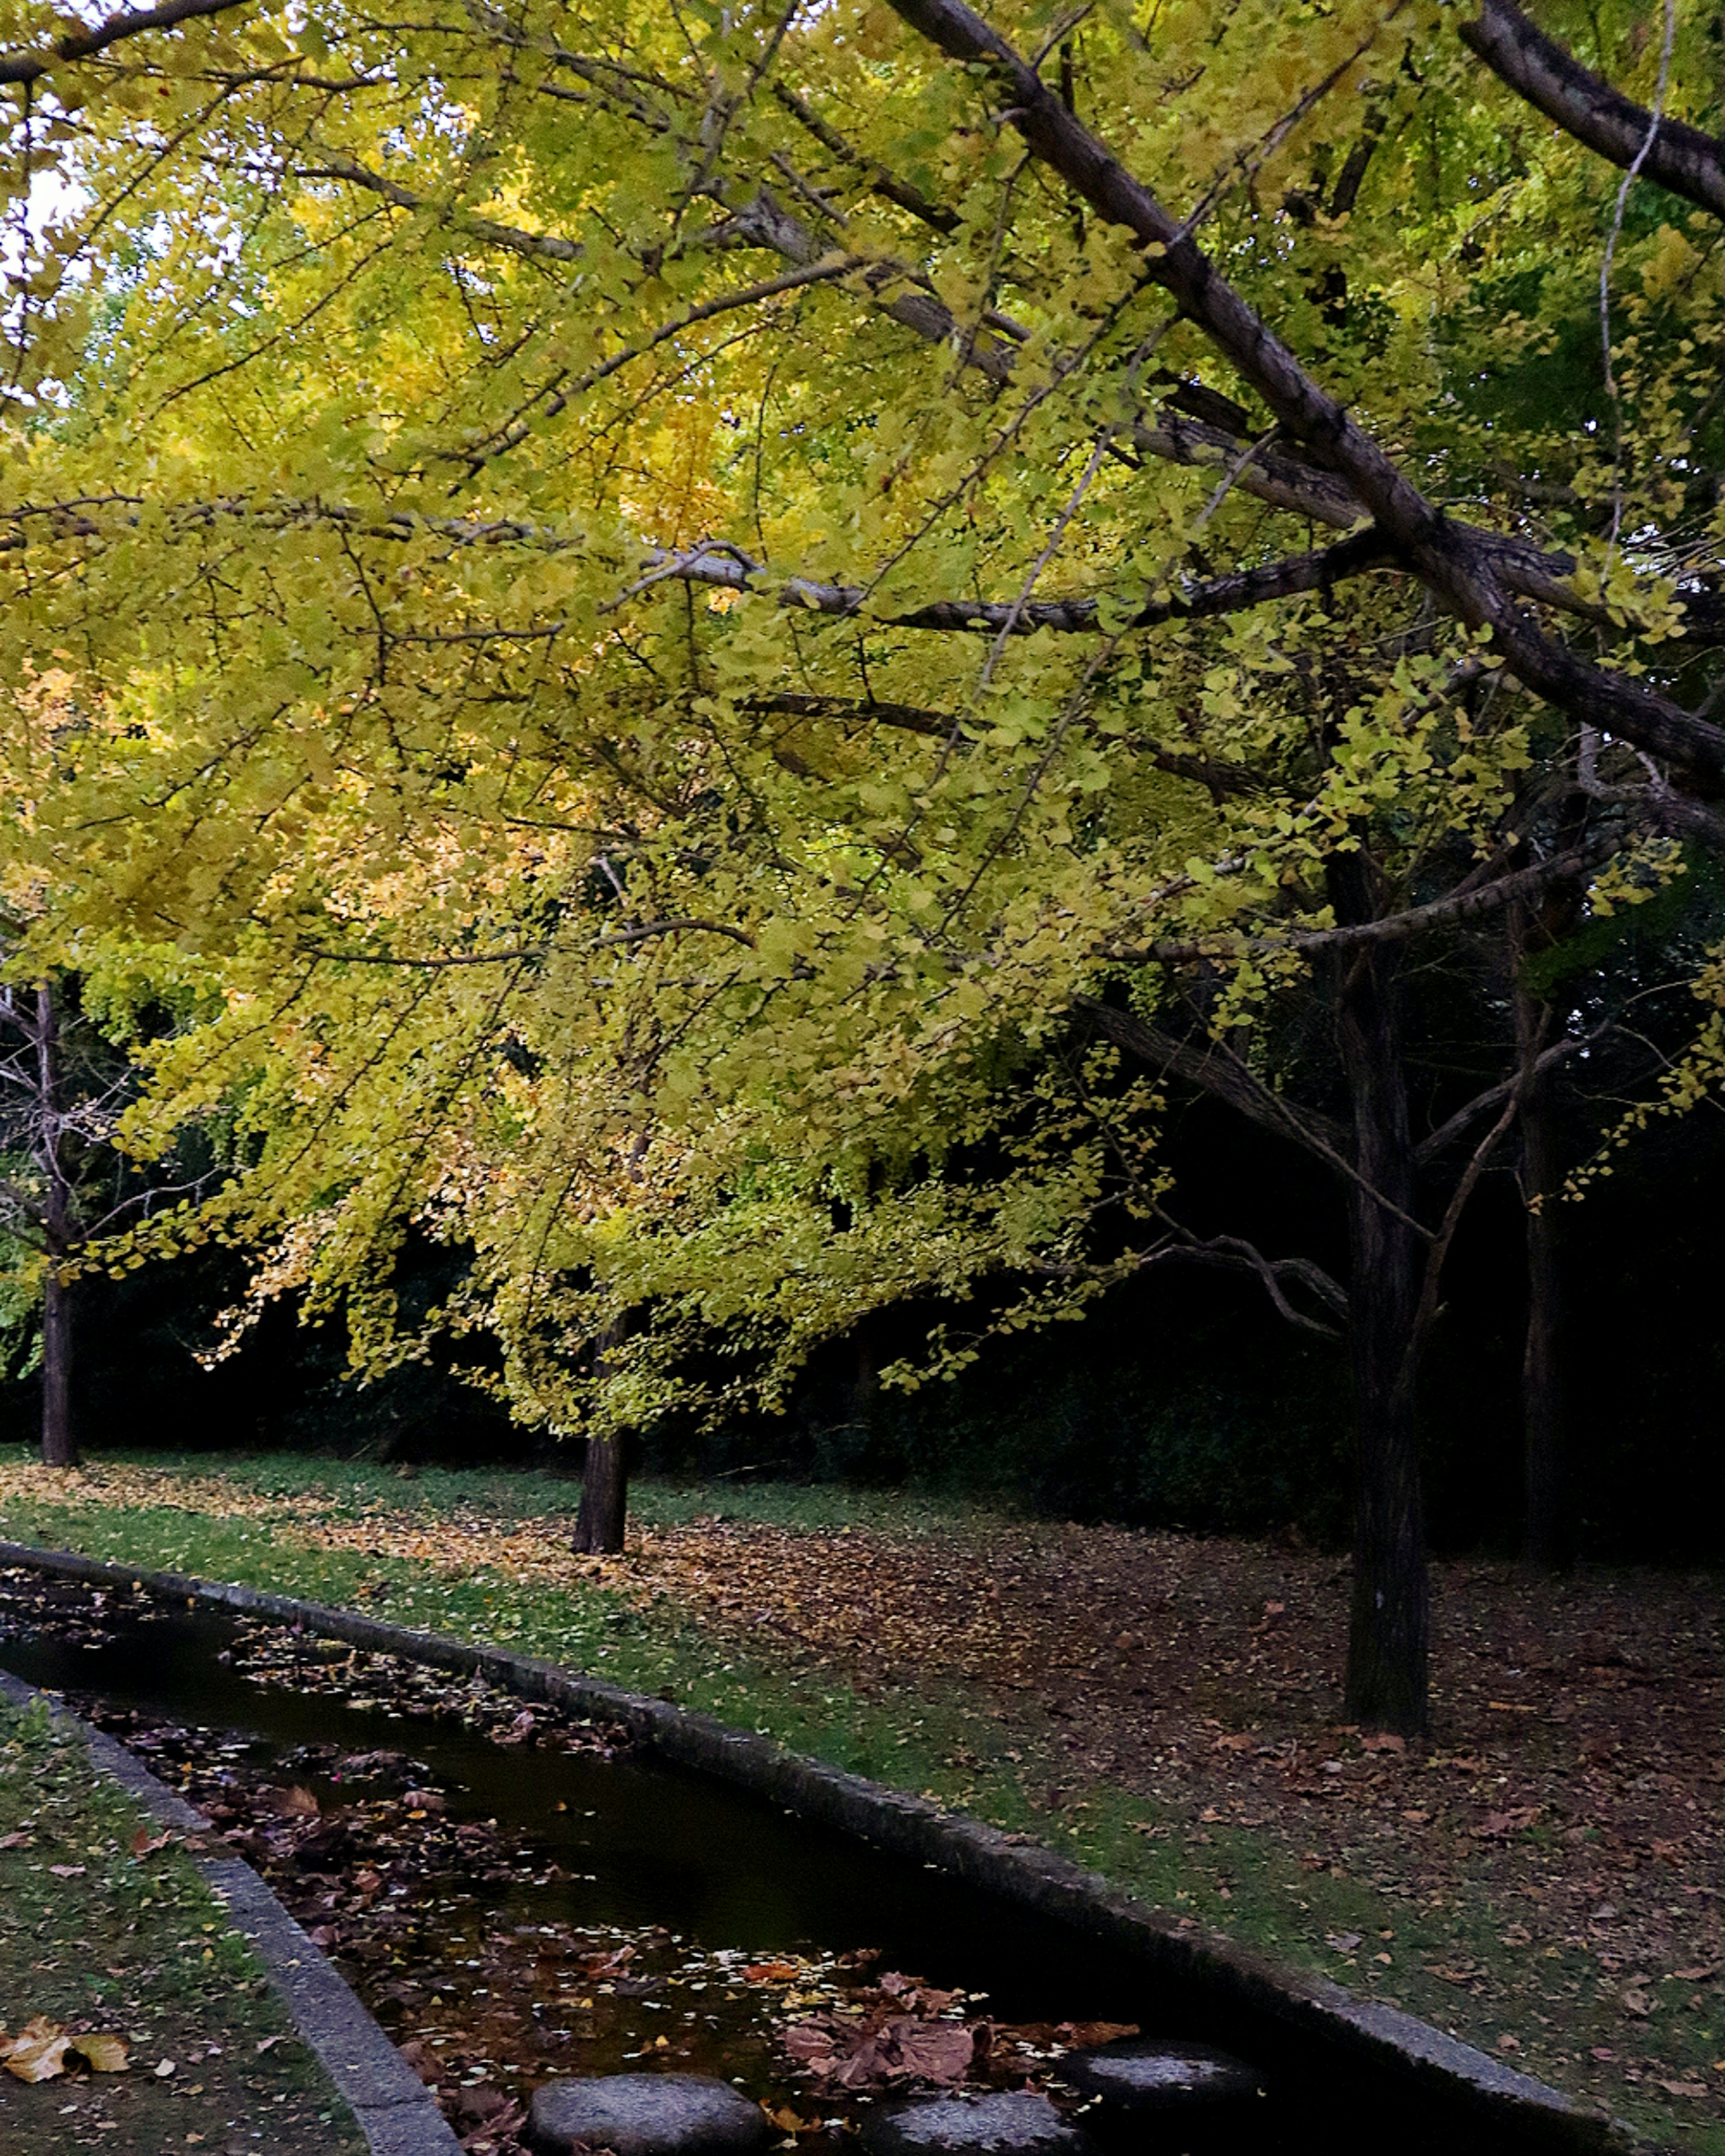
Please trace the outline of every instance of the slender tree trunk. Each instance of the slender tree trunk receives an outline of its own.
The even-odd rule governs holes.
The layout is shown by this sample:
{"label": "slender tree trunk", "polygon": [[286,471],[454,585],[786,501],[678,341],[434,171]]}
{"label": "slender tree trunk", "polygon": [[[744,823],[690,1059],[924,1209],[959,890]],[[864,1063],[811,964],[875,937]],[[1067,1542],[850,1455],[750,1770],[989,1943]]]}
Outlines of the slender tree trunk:
{"label": "slender tree trunk", "polygon": [[[583,1469],[582,1499],[575,1531],[574,1548],[580,1554],[615,1554],[624,1548],[627,1512],[628,1472],[624,1436],[619,1433],[588,1438]],[[602,1332],[595,1349],[596,1377],[604,1375],[608,1355],[622,1341],[624,1328],[620,1322]]]}
{"label": "slender tree trunk", "polygon": [[43,1306],[41,1447],[44,1463],[54,1466],[76,1466],[79,1463],[71,1414],[72,1327],[72,1289],[59,1277],[54,1257],[51,1254],[45,1276]]}
{"label": "slender tree trunk", "polygon": [[[1522,1382],[1525,1501],[1523,1559],[1541,1571],[1562,1573],[1574,1567],[1577,1539],[1563,1378],[1562,1270],[1557,1199],[1563,1173],[1553,1081],[1548,1075],[1531,1081],[1520,1110],[1528,1293]],[[1518,986],[1515,994],[1517,1042],[1525,1060],[1537,1052],[1547,1028],[1547,1009]]]}
{"label": "slender tree trunk", "polygon": [[[1424,1269],[1424,1240],[1411,1224],[1415,1178],[1399,1027],[1397,957],[1389,946],[1368,947],[1344,965],[1339,983],[1336,1032],[1353,1106],[1355,1167],[1371,1190],[1349,1185],[1350,1341],[1356,1409],[1356,1491],[1353,1590],[1346,1681],[1348,1712],[1363,1723],[1415,1736],[1425,1728],[1428,1691],[1429,1595],[1416,1396],[1419,1353],[1414,1322]],[[1336,876],[1338,917],[1370,918],[1368,868],[1356,856],[1339,865]]]}
{"label": "slender tree trunk", "polygon": [[37,990],[37,1103],[42,1132],[40,1158],[46,1180],[42,1363],[42,1458],[49,1466],[76,1466],[79,1463],[71,1413],[73,1290],[60,1271],[74,1235],[71,1198],[59,1154],[58,1034],[52,986],[44,980]]}

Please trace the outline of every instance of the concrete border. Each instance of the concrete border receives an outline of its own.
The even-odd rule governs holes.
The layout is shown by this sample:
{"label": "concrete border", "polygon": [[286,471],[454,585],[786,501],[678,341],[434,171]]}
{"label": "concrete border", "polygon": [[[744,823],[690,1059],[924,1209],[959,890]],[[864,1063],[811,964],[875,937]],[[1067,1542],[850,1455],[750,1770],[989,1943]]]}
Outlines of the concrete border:
{"label": "concrete border", "polygon": [[635,1743],[662,1758],[764,1795],[788,1811],[943,1871],[1138,1965],[1178,1994],[1309,2051],[1316,2046],[1343,2072],[1364,2073],[1448,2116],[1458,2133],[1490,2133],[1536,2156],[1625,2156],[1642,2148],[1628,2126],[1401,2010],[1358,1996],[1325,1978],[1275,1964],[1221,1934],[1146,1906],[1057,1854],[926,1800],[823,1763],[720,1722],[542,1660],[393,1625],[362,1614],[227,1584],[105,1563],[76,1554],[0,1542],[0,1566],[18,1565],[108,1587],[131,1585],[189,1604],[284,1622],[364,1649],[420,1661],[622,1726]]}
{"label": "concrete border", "polygon": [[[459,2156],[459,2143],[427,2088],[346,1983],[254,1870],[240,1860],[194,1854],[198,1871],[254,1950],[300,2035],[317,2058],[337,2097],[352,2112],[372,2156]],[[123,1787],[161,1825],[179,1834],[209,1833],[209,1823],[116,1741],[83,1722],[54,1693],[42,1691],[0,1670],[0,1697],[21,1708],[44,1698],[55,1720],[84,1742],[95,1763]]]}

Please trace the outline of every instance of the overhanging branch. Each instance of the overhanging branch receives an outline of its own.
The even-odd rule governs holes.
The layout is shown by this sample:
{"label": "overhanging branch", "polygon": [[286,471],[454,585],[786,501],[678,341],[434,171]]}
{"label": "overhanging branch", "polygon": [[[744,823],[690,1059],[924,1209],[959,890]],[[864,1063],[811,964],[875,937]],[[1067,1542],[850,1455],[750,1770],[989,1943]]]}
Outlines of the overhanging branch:
{"label": "overhanging branch", "polygon": [[1542,32],[1509,0],[1482,0],[1479,19],[1461,28],[1460,37],[1507,86],[1568,134],[1620,168],[1628,169],[1640,159],[1641,175],[1717,216],[1725,217],[1725,169],[1716,138],[1678,120],[1656,118],[1651,111],[1618,91]]}

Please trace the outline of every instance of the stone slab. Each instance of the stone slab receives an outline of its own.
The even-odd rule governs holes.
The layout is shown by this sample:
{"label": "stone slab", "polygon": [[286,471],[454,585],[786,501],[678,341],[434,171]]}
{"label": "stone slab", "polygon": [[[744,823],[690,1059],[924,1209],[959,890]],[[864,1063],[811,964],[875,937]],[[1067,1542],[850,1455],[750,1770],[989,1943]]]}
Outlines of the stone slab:
{"label": "stone slab", "polygon": [[1047,2097],[1027,2092],[999,2092],[976,2097],[956,2096],[904,2101],[878,2107],[867,2114],[860,2134],[870,2156],[1088,2156],[1091,2145],[1082,2130],[1067,2120]]}
{"label": "stone slab", "polygon": [[567,2152],[603,2148],[616,2156],[742,2156],[760,2148],[773,2132],[762,2110],[729,2083],[708,2076],[670,2072],[645,2072],[558,2080],[542,2085],[532,2097],[526,2136],[549,2156],[567,2156]]}
{"label": "stone slab", "polygon": [[1253,2067],[1224,2051],[1199,2044],[1125,2039],[1088,2051],[1072,2053],[1061,2061],[1060,2077],[1081,2092],[1132,2112],[1185,2112],[1255,2099],[1263,2088],[1263,2079]]}

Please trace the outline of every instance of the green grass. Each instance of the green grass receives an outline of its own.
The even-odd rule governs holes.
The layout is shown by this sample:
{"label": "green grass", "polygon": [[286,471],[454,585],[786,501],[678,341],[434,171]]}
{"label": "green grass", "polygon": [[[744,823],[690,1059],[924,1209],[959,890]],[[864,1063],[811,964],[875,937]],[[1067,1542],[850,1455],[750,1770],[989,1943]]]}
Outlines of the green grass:
{"label": "green grass", "polygon": [[[1589,1958],[1559,1948],[1533,1960],[1502,1942],[1514,1915],[1492,1899],[1488,1868],[1441,1894],[1416,1896],[1403,1882],[1372,1883],[1373,1853],[1363,1847],[1339,1873],[1308,1862],[1270,1834],[1163,1809],[1112,1784],[1084,1780],[1037,1708],[1006,1719],[998,1702],[960,1685],[863,1691],[793,1649],[755,1656],[709,1632],[666,1596],[642,1609],[598,1584],[575,1590],[525,1584],[493,1572],[448,1571],[397,1558],[297,1548],[260,1520],[215,1519],[162,1507],[114,1510],[16,1501],[0,1508],[0,1533],[146,1568],[175,1570],[386,1613],[395,1620],[541,1656],[710,1713],[813,1756],[1046,1842],[1147,1903],[1220,1931],[1293,1967],[1326,1973],[1363,1994],[1388,1999],[1486,2049],[1512,2029],[1522,2045],[1512,2064],[1575,2087],[1561,2051],[1611,2042],[1617,2023]],[[426,1471],[410,1481],[389,1469],[267,1459],[221,1464],[229,1483],[340,1519],[409,1508],[431,1523],[454,1514],[533,1521],[573,1513],[576,1486],[555,1476]],[[978,1517],[886,1497],[772,1486],[729,1493],[646,1485],[636,1517],[656,1522],[721,1512],[801,1529],[864,1524],[921,1532]],[[1682,2122],[1656,2092],[1617,2102],[1641,2132],[1707,2156],[1725,2156],[1725,2127]],[[1670,2015],[1664,2054],[1683,2076],[1711,2082],[1710,2062],[1723,2048],[1712,2017]],[[1428,1971],[1466,1957],[1486,1973],[1485,2003]],[[218,1471],[198,1459],[133,1455],[131,1460],[195,1475]],[[1058,1810],[1047,1803],[1051,1784],[1064,1792]]]}
{"label": "green grass", "polygon": [[41,1702],[26,1711],[0,1703],[0,1838],[23,1837],[0,1852],[0,2024],[16,2032],[39,2014],[76,2030],[121,2035],[132,2045],[126,2071],[97,2076],[78,2071],[31,2086],[0,2076],[0,2146],[23,2150],[100,2148],[113,2156],[153,2156],[200,2141],[214,2148],[261,2128],[280,2156],[359,2156],[364,2141],[311,2055],[298,2041],[260,1967],[182,1846],[136,1851],[137,1836],[154,1825],[115,1783],[95,1769],[80,1738],[54,1724]]}
{"label": "green grass", "polygon": [[[408,1471],[376,1462],[264,1455],[213,1456],[207,1471],[239,1489],[273,1500],[311,1499],[331,1518],[357,1519],[377,1507],[440,1518],[459,1512],[478,1517],[526,1521],[574,1518],[581,1500],[578,1480],[545,1470],[416,1467]],[[960,1499],[943,1499],[915,1492],[851,1489],[834,1485],[731,1481],[692,1483],[638,1477],[629,1493],[631,1519],[644,1527],[670,1527],[712,1517],[811,1532],[859,1527],[914,1535],[999,1524],[1007,1515]],[[103,1451],[100,1461],[193,1476],[204,1471],[201,1455],[126,1449]]]}

